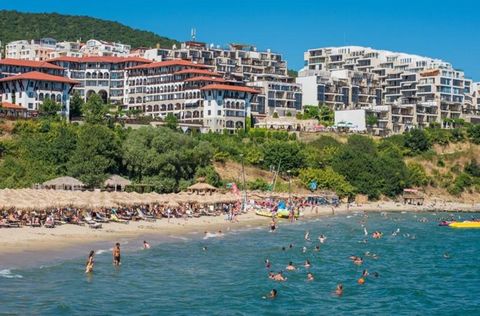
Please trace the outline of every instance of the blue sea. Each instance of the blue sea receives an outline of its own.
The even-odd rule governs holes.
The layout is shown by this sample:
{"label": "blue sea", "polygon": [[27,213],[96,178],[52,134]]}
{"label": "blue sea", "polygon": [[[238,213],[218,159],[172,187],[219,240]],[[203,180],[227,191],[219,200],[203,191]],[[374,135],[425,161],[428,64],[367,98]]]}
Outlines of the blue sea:
{"label": "blue sea", "polygon": [[[94,274],[85,275],[84,268],[87,252],[78,257],[44,264],[40,267],[11,267],[0,270],[0,314],[39,315],[333,315],[480,315],[480,230],[464,230],[438,226],[438,218],[444,214],[420,213],[369,213],[367,218],[362,214],[332,216],[306,222],[282,223],[276,233],[270,233],[267,226],[249,228],[226,232],[224,237],[204,238],[201,233],[161,242],[152,240],[152,249],[141,250],[141,241],[132,241],[123,245],[122,264],[119,268],[113,267],[110,249],[97,249]],[[269,280],[264,262],[267,257],[271,261],[273,272],[283,271],[290,260],[298,267],[297,271],[284,273],[288,280],[282,283]],[[384,234],[382,239],[365,238],[362,222],[370,234],[377,230]],[[338,282],[344,285],[344,294],[340,297],[332,294]],[[357,266],[348,258],[352,255],[364,257],[363,265]],[[356,283],[365,268],[370,274],[363,285]],[[262,298],[272,289],[278,290],[278,297],[272,300]],[[306,271],[312,272],[316,279],[312,282],[306,282]],[[328,238],[321,246],[317,238],[321,233]],[[304,240],[306,230],[310,231],[311,242]],[[304,268],[303,263],[308,259],[312,265],[310,269]],[[472,214],[455,214],[456,217],[471,218]],[[315,245],[320,245],[320,251],[314,251]]]}

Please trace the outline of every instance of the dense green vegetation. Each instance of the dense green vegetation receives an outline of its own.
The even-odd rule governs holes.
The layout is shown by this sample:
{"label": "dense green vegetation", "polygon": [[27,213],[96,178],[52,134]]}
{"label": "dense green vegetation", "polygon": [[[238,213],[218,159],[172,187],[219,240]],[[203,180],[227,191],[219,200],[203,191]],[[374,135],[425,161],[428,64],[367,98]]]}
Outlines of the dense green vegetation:
{"label": "dense green vegetation", "polygon": [[93,38],[108,41],[120,42],[131,45],[132,48],[139,47],[155,47],[158,43],[162,47],[169,48],[178,42],[168,38],[160,36],[152,32],[135,29],[121,24],[117,22],[108,21],[85,16],[77,16],[65,15],[54,13],[25,13],[14,11],[1,10],[0,13],[0,38],[4,44],[14,40],[27,39],[39,39],[45,37],[52,37],[59,41],[74,41],[78,40],[85,41]]}
{"label": "dense green vegetation", "polygon": [[[39,119],[17,122],[11,139],[0,141],[0,188],[28,187],[35,183],[40,183],[58,176],[69,175],[80,179],[91,187],[99,187],[110,174],[119,174],[129,178],[135,183],[159,192],[172,192],[182,190],[201,177],[211,184],[221,187],[227,179],[221,179],[213,166],[213,162],[234,161],[266,170],[279,170],[279,176],[285,180],[275,188],[285,190],[285,184],[290,177],[297,184],[310,188],[333,190],[342,197],[364,194],[375,200],[383,196],[393,197],[401,193],[404,188],[430,186],[443,188],[454,195],[480,188],[480,164],[473,158],[462,164],[455,164],[446,171],[445,162],[458,158],[457,153],[439,154],[431,149],[433,145],[446,146],[451,143],[469,142],[480,145],[480,125],[463,126],[448,130],[433,127],[422,130],[414,129],[404,134],[376,140],[368,136],[350,135],[344,143],[331,136],[323,135],[307,143],[298,141],[295,134],[282,131],[274,131],[263,129],[249,129],[233,135],[221,134],[183,134],[177,127],[178,123],[175,117],[167,117],[164,127],[157,128],[149,126],[134,130],[125,128],[114,122],[108,114],[109,108],[97,95],[92,95],[85,104],[79,101],[75,107],[84,117],[84,124],[69,124],[57,115],[58,105],[51,101],[46,101],[40,108]],[[245,183],[249,189],[267,190],[271,188],[264,178]],[[424,160],[439,168],[427,173],[423,164]]]}

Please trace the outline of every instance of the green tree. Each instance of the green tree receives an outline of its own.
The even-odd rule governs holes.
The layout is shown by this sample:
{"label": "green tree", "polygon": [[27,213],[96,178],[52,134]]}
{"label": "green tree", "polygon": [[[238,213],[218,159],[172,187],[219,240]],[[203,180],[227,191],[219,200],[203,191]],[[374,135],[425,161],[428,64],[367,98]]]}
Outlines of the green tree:
{"label": "green tree", "polygon": [[79,93],[75,91],[72,96],[70,100],[70,118],[79,117],[82,115],[82,109],[84,102]]}
{"label": "green tree", "polygon": [[170,113],[169,112],[165,118],[165,126],[173,130],[176,130],[178,127],[178,119],[174,114]]}
{"label": "green tree", "polygon": [[404,138],[405,142],[405,147],[409,149],[411,154],[419,154],[426,151],[431,148],[431,143],[426,134],[423,130],[418,129],[414,129],[405,134]]}
{"label": "green tree", "polygon": [[425,169],[424,168],[421,164],[417,163],[411,163],[407,165],[409,177],[408,175],[408,182],[410,186],[421,187],[427,186],[430,182],[430,179],[426,173]]}
{"label": "green tree", "polygon": [[89,124],[103,124],[106,120],[106,116],[108,112],[108,105],[104,104],[102,98],[98,94],[94,93],[88,98],[87,102],[83,105],[81,109],[86,123]]}
{"label": "green tree", "polygon": [[334,191],[341,197],[349,196],[353,196],[355,192],[355,188],[345,179],[345,177],[334,171],[331,167],[328,167],[324,169],[317,169],[313,168],[301,169],[299,173],[299,177],[302,183],[308,188],[311,182],[313,181],[317,182],[317,188],[321,189],[325,189]]}
{"label": "green tree", "polygon": [[319,106],[309,105],[305,105],[304,108],[303,118],[306,119],[315,119],[320,120],[320,110]]}
{"label": "green tree", "polygon": [[199,178],[204,178],[207,183],[216,187],[218,187],[222,185],[221,178],[219,174],[218,174],[213,166],[209,165],[207,166],[201,166],[196,169],[195,175],[195,179],[198,181]]}
{"label": "green tree", "polygon": [[378,119],[376,115],[370,114],[366,116],[366,125],[370,127],[371,127],[375,126],[378,122]]}
{"label": "green tree", "polygon": [[467,132],[467,134],[471,142],[475,144],[480,144],[480,126],[479,124],[475,124],[468,127]]}
{"label": "green tree", "polygon": [[280,171],[285,172],[290,169],[294,175],[304,162],[304,155],[298,142],[271,140],[273,141],[269,141],[263,145],[263,166],[268,169],[271,166],[277,166],[280,162]]}
{"label": "green tree", "polygon": [[61,104],[57,103],[53,100],[49,98],[48,97],[39,107],[39,115],[40,117],[49,118],[54,118],[58,116],[58,112],[60,112],[62,108]]}
{"label": "green tree", "polygon": [[118,168],[120,156],[120,146],[118,138],[114,132],[104,125],[92,125],[87,123],[79,127],[77,145],[68,163],[68,173],[72,176],[78,178],[90,187],[99,187],[108,176],[109,173],[114,173],[118,172]]}
{"label": "green tree", "polygon": [[325,126],[332,126],[334,123],[334,111],[327,106],[326,105],[322,105],[319,110],[319,122]]}

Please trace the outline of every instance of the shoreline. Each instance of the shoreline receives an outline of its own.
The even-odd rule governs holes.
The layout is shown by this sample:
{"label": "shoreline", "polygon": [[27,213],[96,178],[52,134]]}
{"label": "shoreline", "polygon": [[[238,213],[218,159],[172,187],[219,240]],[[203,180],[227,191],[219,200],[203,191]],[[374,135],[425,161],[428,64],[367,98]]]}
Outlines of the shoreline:
{"label": "shoreline", "polygon": [[[73,258],[85,255],[89,249],[110,249],[114,242],[120,241],[126,244],[132,243],[129,250],[140,249],[141,241],[145,239],[153,245],[172,241],[192,236],[203,236],[204,231],[215,232],[225,232],[254,227],[268,226],[271,218],[259,216],[252,212],[238,216],[238,222],[227,222],[224,216],[192,218],[187,219],[174,218],[169,221],[164,218],[155,222],[131,222],[127,224],[111,223],[103,224],[103,229],[95,230],[87,227],[67,224],[53,228],[36,228],[28,227],[0,229],[0,269],[6,269],[13,266],[33,266],[37,263],[45,263],[63,259]],[[306,220],[328,216],[332,216],[358,212],[468,212],[480,212],[480,204],[475,205],[462,203],[443,203],[437,206],[428,205],[420,206],[408,205],[392,202],[372,202],[362,205],[348,206],[343,204],[336,208],[329,206],[319,206],[306,208],[302,219]],[[139,246],[134,248],[134,244]]]}

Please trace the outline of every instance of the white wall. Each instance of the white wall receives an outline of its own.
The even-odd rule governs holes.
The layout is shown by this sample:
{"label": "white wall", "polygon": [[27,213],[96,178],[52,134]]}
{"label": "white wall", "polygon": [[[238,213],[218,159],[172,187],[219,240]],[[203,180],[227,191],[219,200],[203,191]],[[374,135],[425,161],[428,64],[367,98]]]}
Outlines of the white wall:
{"label": "white wall", "polygon": [[317,77],[315,76],[307,76],[305,77],[298,77],[296,78],[296,82],[302,86],[302,106],[311,105],[318,105],[317,94]]}
{"label": "white wall", "polygon": [[344,121],[342,122],[352,123],[350,130],[363,131],[367,130],[366,129],[366,114],[365,110],[343,110],[341,111],[335,111],[335,125],[338,125],[338,123]]}

